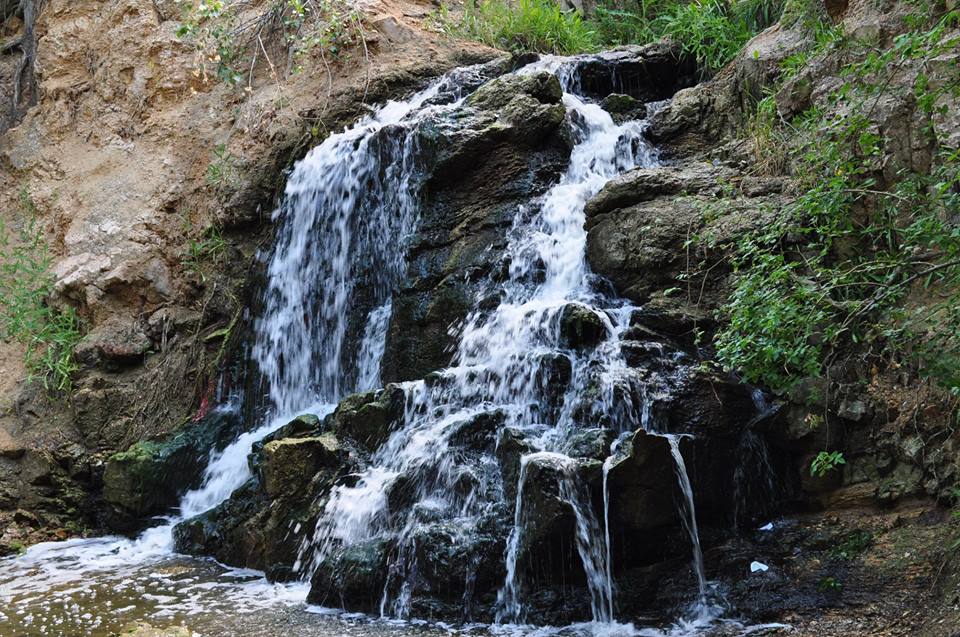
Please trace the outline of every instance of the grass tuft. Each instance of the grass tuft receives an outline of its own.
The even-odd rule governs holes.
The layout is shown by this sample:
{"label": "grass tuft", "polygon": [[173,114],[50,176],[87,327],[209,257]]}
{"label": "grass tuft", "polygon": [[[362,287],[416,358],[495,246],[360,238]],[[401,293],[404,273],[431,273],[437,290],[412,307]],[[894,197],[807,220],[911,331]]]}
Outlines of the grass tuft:
{"label": "grass tuft", "polygon": [[71,378],[77,367],[73,355],[73,349],[81,338],[80,323],[73,307],[57,308],[48,303],[53,290],[54,276],[49,272],[52,258],[36,219],[36,210],[28,191],[24,188],[21,192],[21,209],[26,219],[14,237],[0,221],[0,336],[17,341],[25,346],[24,362],[31,379],[39,378],[49,391],[68,391],[71,387]]}

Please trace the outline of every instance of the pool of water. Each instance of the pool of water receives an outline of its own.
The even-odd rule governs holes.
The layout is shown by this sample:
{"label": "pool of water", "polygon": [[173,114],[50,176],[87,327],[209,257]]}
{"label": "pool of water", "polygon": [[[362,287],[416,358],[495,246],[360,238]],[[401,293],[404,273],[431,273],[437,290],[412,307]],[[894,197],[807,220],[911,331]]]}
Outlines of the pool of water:
{"label": "pool of water", "polygon": [[[0,560],[0,637],[42,636],[101,637],[125,634],[137,627],[148,626],[160,630],[186,629],[170,635],[189,635],[193,637],[386,636],[391,637],[461,635],[484,637],[612,637],[705,636],[714,637],[779,632],[779,626],[752,626],[706,617],[663,628],[642,628],[627,624],[583,624],[561,627],[463,625],[455,626],[418,621],[385,620],[306,605],[307,583],[276,584],[268,582],[259,571],[228,568],[212,560],[187,557],[169,552],[161,541],[151,545],[149,532],[136,540],[109,537],[38,544],[21,555]],[[166,537],[159,526],[154,536]]]}

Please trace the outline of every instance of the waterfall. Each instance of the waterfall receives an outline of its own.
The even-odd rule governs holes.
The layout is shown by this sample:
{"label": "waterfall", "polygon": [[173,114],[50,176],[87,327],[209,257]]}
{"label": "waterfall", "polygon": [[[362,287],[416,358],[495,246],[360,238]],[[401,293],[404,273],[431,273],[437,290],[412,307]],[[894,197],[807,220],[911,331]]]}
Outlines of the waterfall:
{"label": "waterfall", "polygon": [[[644,122],[617,124],[600,108],[567,91],[562,97],[577,138],[566,173],[544,195],[517,210],[508,244],[509,279],[489,285],[501,294],[501,301],[493,311],[474,311],[459,328],[459,340],[452,366],[442,371],[439,380],[406,382],[407,408],[402,422],[353,483],[335,487],[311,536],[302,543],[298,566],[306,577],[344,548],[381,538],[396,538],[401,548],[391,562],[389,581],[380,604],[382,614],[405,617],[409,609],[408,599],[416,584],[415,551],[409,550],[418,531],[429,528],[435,518],[465,529],[478,526],[501,505],[499,477],[469,467],[451,438],[478,415],[494,412],[504,415],[502,427],[521,431],[535,451],[522,457],[505,560],[507,575],[499,594],[498,619],[517,621],[522,617],[520,574],[524,537],[524,481],[531,463],[549,458],[561,468],[558,489],[575,517],[575,540],[590,592],[593,619],[604,623],[613,619],[608,515],[601,533],[588,496],[575,474],[576,462],[566,455],[571,434],[580,428],[575,409],[593,394],[593,413],[616,415],[616,427],[625,432],[644,426],[649,405],[624,404],[624,397],[645,393],[623,360],[618,341],[633,308],[596,290],[585,257],[584,205],[608,180],[633,167],[656,165],[656,152],[643,138]],[[574,307],[601,320],[608,338],[589,351],[575,351],[562,341],[561,326],[564,313]],[[573,381],[558,403],[541,381],[543,360],[558,355],[570,362]],[[523,74],[548,69],[556,72],[570,90],[575,73],[559,58],[548,58],[518,71]],[[416,491],[402,510],[391,510],[388,495],[402,476],[404,489]],[[467,472],[474,481],[467,493],[458,487]]]}
{"label": "waterfall", "polygon": [[[317,522],[290,541],[300,543],[294,570],[305,581],[349,550],[379,542],[391,546],[378,608],[383,617],[410,618],[425,569],[421,549],[430,542],[447,542],[463,569],[464,607],[468,606],[478,561],[497,551],[506,569],[496,607],[497,622],[525,622],[524,580],[536,539],[530,528],[533,487],[546,490],[570,520],[594,622],[615,622],[609,475],[618,457],[619,444],[638,429],[648,429],[659,379],[638,374],[625,360],[620,344],[636,308],[596,280],[586,261],[585,205],[612,179],[632,168],[657,166],[657,151],[644,139],[645,121],[614,122],[610,114],[581,95],[575,61],[547,56],[516,73],[553,72],[561,81],[571,144],[569,164],[547,191],[516,209],[505,246],[506,277],[487,280],[473,311],[451,331],[458,335],[450,366],[427,379],[403,383],[404,413],[380,448],[357,455],[361,467],[317,502]],[[107,567],[171,556],[173,525],[218,506],[251,477],[248,459],[254,444],[302,412],[327,415],[347,393],[380,387],[380,367],[395,294],[406,276],[405,249],[419,222],[420,195],[430,171],[420,145],[419,127],[426,121],[453,120],[468,93],[485,79],[482,67],[470,67],[448,75],[404,101],[390,102],[345,131],[329,137],[295,166],[273,218],[277,225],[276,244],[265,260],[267,277],[262,313],[255,322],[251,356],[260,382],[255,394],[243,397],[260,419],[223,450],[212,452],[200,487],[183,495],[177,515],[132,541],[113,538],[88,545],[74,544],[63,554],[64,572],[91,573],[84,560]],[[706,584],[691,485],[675,435],[669,438],[682,498],[682,520],[693,545],[700,600],[706,599]],[[575,448],[577,435],[608,431],[615,438],[607,457],[587,458]],[[572,343],[566,325],[576,320],[590,320],[597,330],[596,343]],[[495,443],[467,448],[461,438],[481,426],[493,426]],[[488,530],[503,521],[510,534],[493,541]],[[516,462],[515,484],[507,484],[501,467]],[[551,365],[567,370],[570,381],[554,382]],[[595,487],[602,487],[602,520],[592,501]],[[239,409],[239,397],[222,409]],[[511,435],[519,450],[508,450]],[[494,306],[479,301],[498,297]]]}
{"label": "waterfall", "polygon": [[693,564],[698,586],[698,603],[702,606],[706,604],[707,594],[707,583],[696,515],[693,493],[685,463],[679,447],[680,437],[675,435],[666,435],[675,464],[675,470],[682,497],[682,521],[691,541],[693,557]]}
{"label": "waterfall", "polygon": [[[413,131],[417,120],[433,112],[456,108],[467,87],[475,87],[485,79],[485,66],[458,68],[405,101],[391,101],[343,132],[330,136],[295,166],[286,186],[284,200],[272,215],[278,226],[276,242],[268,261],[263,313],[255,323],[252,356],[263,385],[262,395],[245,397],[260,408],[261,420],[222,450],[212,450],[199,487],[182,495],[177,512],[134,539],[107,537],[35,545],[0,578],[0,599],[102,581],[121,590],[142,586],[133,580],[153,563],[174,557],[173,527],[218,506],[251,477],[248,458],[255,443],[303,412],[325,417],[345,393],[378,386],[380,360],[391,310],[390,298],[404,274],[404,244],[417,222],[416,194],[422,179]],[[214,409],[239,411],[242,397],[234,396]],[[237,575],[228,578],[239,591]],[[350,316],[365,318],[351,326]],[[216,592],[218,582],[206,588]],[[187,595],[185,605],[196,602]]]}

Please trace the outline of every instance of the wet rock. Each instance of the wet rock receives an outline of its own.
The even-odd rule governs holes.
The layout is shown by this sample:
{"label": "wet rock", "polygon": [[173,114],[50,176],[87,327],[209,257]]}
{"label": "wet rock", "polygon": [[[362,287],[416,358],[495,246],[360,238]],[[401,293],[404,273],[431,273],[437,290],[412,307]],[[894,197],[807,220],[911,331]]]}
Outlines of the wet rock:
{"label": "wet rock", "polygon": [[466,162],[474,161],[483,153],[501,143],[519,147],[535,146],[547,135],[557,130],[563,120],[566,111],[561,101],[562,90],[558,79],[547,71],[533,74],[509,75],[497,78],[483,85],[466,100],[467,108],[457,114],[455,122],[443,120],[423,125],[421,134],[426,145],[432,146],[435,157],[432,180],[438,181],[461,169]]}
{"label": "wet rock", "polygon": [[663,371],[670,366],[671,359],[669,350],[661,343],[646,341],[622,340],[620,344],[621,353],[627,365],[657,371]]}
{"label": "wet rock", "polygon": [[497,433],[505,421],[506,413],[500,409],[478,414],[464,421],[449,438],[450,445],[463,447],[476,451],[485,451],[493,448],[496,443]]}
{"label": "wet rock", "polygon": [[[477,621],[492,621],[496,589],[502,584],[504,575],[502,560],[504,548],[501,522],[490,516],[469,525],[445,522],[422,525],[415,529],[411,538],[404,538],[410,543],[412,555],[416,565],[416,574],[411,578],[414,591],[411,607],[412,615],[418,617],[444,617]],[[399,567],[389,582],[391,595],[395,600],[400,584],[410,573]]]}
{"label": "wet rock", "polygon": [[241,486],[226,500],[207,512],[178,524],[174,529],[173,536],[177,552],[193,555],[211,555],[221,562],[233,566],[267,570],[267,562],[263,557],[267,548],[264,541],[263,532],[266,520],[264,513],[269,505],[256,479],[251,479]]}
{"label": "wet rock", "polygon": [[[293,571],[301,540],[312,532],[330,489],[342,475],[356,469],[354,464],[330,432],[306,437],[273,439],[267,442],[253,456],[254,476],[218,506],[175,527],[174,540],[178,551],[194,555],[211,555],[227,565],[263,570],[271,581],[285,581],[299,576]],[[302,417],[292,421],[291,425],[311,421]]]}
{"label": "wet rock", "polygon": [[526,459],[526,475],[523,487],[523,496],[522,500],[523,548],[529,554],[536,554],[536,547],[550,537],[573,537],[568,533],[573,527],[573,514],[569,504],[561,494],[562,483],[568,480],[569,465],[572,461],[568,458],[551,454],[535,454]]}
{"label": "wet rock", "polygon": [[307,602],[331,608],[342,608],[357,612],[379,613],[379,606],[387,573],[387,561],[390,543],[384,540],[373,539],[369,541],[348,546],[321,562],[312,577]]}
{"label": "wet rock", "polygon": [[565,448],[568,455],[575,458],[584,458],[603,461],[609,454],[611,445],[615,436],[611,430],[602,428],[594,428],[576,432],[566,441]]}
{"label": "wet rock", "polygon": [[614,463],[608,474],[611,496],[611,514],[617,521],[618,527],[632,531],[643,531],[673,524],[679,520],[674,500],[677,487],[674,464],[668,439],[641,430],[625,443],[621,450],[622,458]]}
{"label": "wet rock", "polygon": [[309,481],[323,468],[336,469],[341,463],[340,446],[336,438],[331,434],[324,434],[320,436],[301,438],[285,438],[271,441],[264,445],[262,452],[263,457],[260,468],[263,487],[268,497],[276,498],[300,488],[305,480]]}
{"label": "wet rock", "polygon": [[562,97],[562,91],[559,81],[553,74],[546,72],[533,73],[535,74],[511,75],[497,78],[483,85],[467,99],[467,104],[473,107],[484,110],[497,110],[509,106],[515,99],[518,93],[531,97],[543,104],[555,104],[560,102]]}
{"label": "wet rock", "polygon": [[615,122],[621,123],[627,121],[644,119],[646,116],[647,110],[645,104],[628,95],[616,93],[607,96],[600,102],[600,106],[612,116]]}
{"label": "wet rock", "polygon": [[405,394],[402,388],[396,385],[388,385],[385,389],[351,395],[341,401],[330,417],[330,428],[339,435],[350,438],[368,450],[374,451],[387,440],[394,425],[404,417]]}
{"label": "wet rock", "polygon": [[507,427],[500,431],[496,449],[496,453],[504,486],[505,498],[508,503],[516,500],[516,490],[520,474],[520,462],[523,455],[533,452],[534,448],[527,440],[527,434],[513,427]]}
{"label": "wet rock", "polygon": [[574,349],[585,349],[594,347],[607,337],[608,332],[605,322],[596,312],[581,304],[571,303],[564,307],[560,315],[560,333],[565,346]]}
{"label": "wet rock", "polygon": [[322,429],[323,425],[317,416],[310,414],[304,414],[294,418],[292,420],[253,444],[252,451],[255,454],[259,453],[262,449],[264,445],[272,441],[290,438],[299,438],[320,433]]}
{"label": "wet rock", "polygon": [[569,357],[561,353],[552,352],[544,354],[540,359],[538,372],[536,381],[546,399],[539,407],[546,417],[551,414],[556,415],[556,410],[562,406],[562,400],[572,378],[572,363]]}
{"label": "wet rock", "polygon": [[103,498],[106,506],[105,523],[109,528],[123,532],[134,532],[147,524],[145,517],[164,513],[177,503],[181,492],[198,485],[210,450],[225,444],[234,437],[241,423],[236,412],[215,411],[202,421],[187,426],[184,430],[163,439],[136,443],[126,451],[115,454],[107,460],[103,475]]}
{"label": "wet rock", "polygon": [[474,307],[479,297],[489,294],[488,279],[503,271],[506,237],[520,205],[546,190],[567,165],[569,150],[562,138],[564,112],[558,80],[547,73],[502,77],[481,87],[455,116],[423,124],[421,142],[431,174],[425,190],[419,230],[411,242],[408,258],[408,279],[395,298],[380,375],[384,381],[393,382],[417,379],[450,364],[458,327]]}
{"label": "wet rock", "polygon": [[681,89],[695,84],[697,80],[697,69],[695,60],[682,52],[681,48],[670,42],[660,42],[641,46],[626,46],[582,59],[574,71],[578,81],[579,92],[589,97],[601,99],[611,94],[625,94],[643,103],[666,99]]}

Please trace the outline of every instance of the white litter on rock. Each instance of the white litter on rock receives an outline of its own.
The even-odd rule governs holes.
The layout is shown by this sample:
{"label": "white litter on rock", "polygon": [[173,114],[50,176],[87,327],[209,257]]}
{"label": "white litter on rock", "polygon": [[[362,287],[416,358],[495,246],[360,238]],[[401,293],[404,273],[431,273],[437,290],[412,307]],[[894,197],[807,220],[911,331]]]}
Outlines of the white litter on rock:
{"label": "white litter on rock", "polygon": [[770,522],[763,526],[758,528],[757,530],[760,531],[768,532],[773,530],[774,526],[772,522]]}
{"label": "white litter on rock", "polygon": [[770,569],[767,565],[757,561],[753,561],[750,565],[750,569],[751,573],[761,572],[765,572]]}

